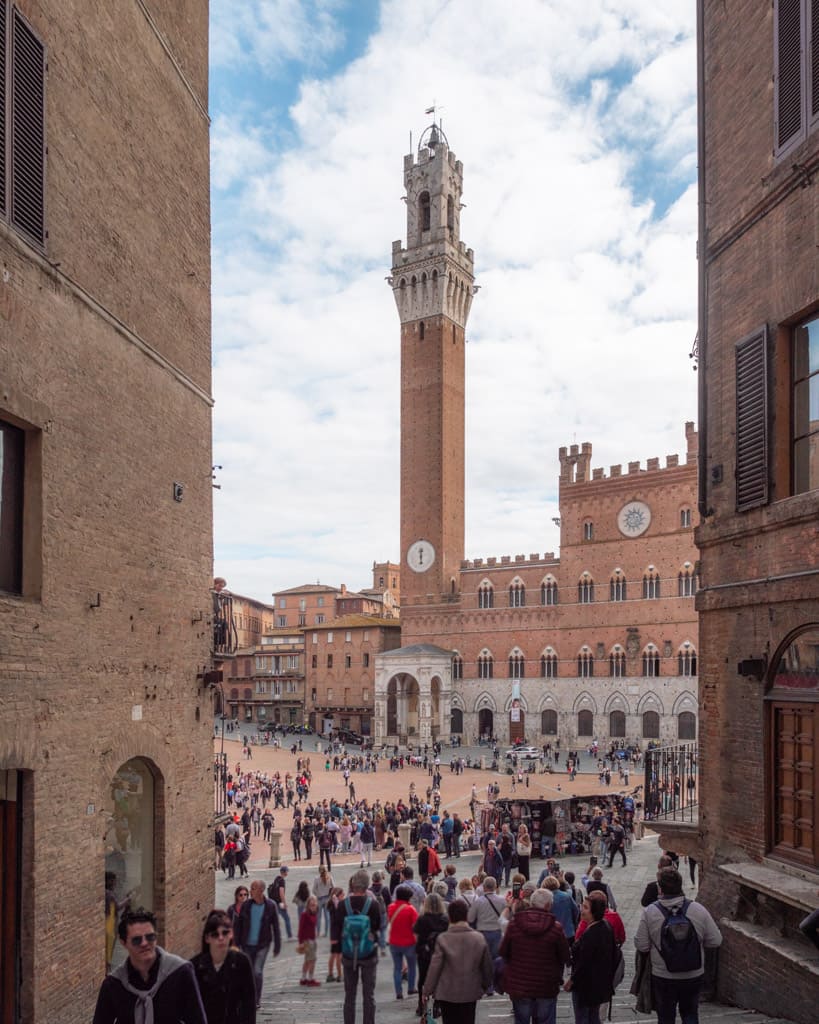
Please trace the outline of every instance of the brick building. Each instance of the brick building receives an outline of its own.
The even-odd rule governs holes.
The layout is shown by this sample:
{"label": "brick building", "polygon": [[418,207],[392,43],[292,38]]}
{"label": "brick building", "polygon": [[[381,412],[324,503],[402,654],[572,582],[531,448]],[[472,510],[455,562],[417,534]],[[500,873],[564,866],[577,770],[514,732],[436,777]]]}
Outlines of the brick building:
{"label": "brick building", "polygon": [[334,729],[349,729],[367,736],[372,735],[372,718],[374,705],[375,656],[399,646],[401,631],[397,619],[352,613],[305,631],[307,704],[310,726],[322,733]]}
{"label": "brick building", "polygon": [[819,778],[819,298],[816,243],[819,100],[816,78],[816,5],[803,0],[728,4],[699,0],[700,323],[700,547],[702,588],[697,596],[701,639],[700,832],[686,838],[705,863],[701,897],[720,920],[725,939],[720,955],[718,988],[727,1000],[806,1023],[816,1020],[819,967],[815,951],[796,929],[797,920],[817,904],[819,881],[819,826],[816,801]]}
{"label": "brick building", "polygon": [[4,133],[0,142],[0,485],[0,841],[3,875],[0,891],[0,1022],[75,1024],[89,1021],[105,968],[104,893],[106,870],[115,873],[114,889],[157,911],[161,944],[185,956],[195,953],[212,895],[211,695],[200,677],[208,667],[211,641],[211,544],[209,134],[207,103],[208,4],[202,0],[154,0],[150,3],[74,5],[52,0],[0,0],[0,41]]}
{"label": "brick building", "polygon": [[401,323],[401,647],[377,657],[375,731],[377,740],[435,739],[456,734],[471,742],[488,735],[539,743],[559,737],[570,745],[614,738],[632,742],[696,737],[697,690],[696,555],[693,539],[696,511],[696,431],[686,424],[686,456],[629,463],[628,468],[593,469],[591,444],[560,450],[560,558],[550,552],[464,560],[464,461],[465,329],[473,294],[473,255],[459,236],[463,170],[436,124],[425,131],[418,152],[403,159],[407,209],[407,247],[394,241],[391,283]]}

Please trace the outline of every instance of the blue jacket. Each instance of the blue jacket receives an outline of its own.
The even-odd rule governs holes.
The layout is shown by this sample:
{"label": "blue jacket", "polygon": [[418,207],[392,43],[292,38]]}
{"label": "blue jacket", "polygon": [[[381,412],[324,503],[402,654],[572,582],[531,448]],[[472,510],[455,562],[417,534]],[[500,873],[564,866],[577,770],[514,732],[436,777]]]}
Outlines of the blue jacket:
{"label": "blue jacket", "polygon": [[574,938],[577,923],[579,919],[579,908],[569,893],[557,889],[553,894],[553,901],[552,912],[557,920],[562,925],[565,936],[569,939]]}

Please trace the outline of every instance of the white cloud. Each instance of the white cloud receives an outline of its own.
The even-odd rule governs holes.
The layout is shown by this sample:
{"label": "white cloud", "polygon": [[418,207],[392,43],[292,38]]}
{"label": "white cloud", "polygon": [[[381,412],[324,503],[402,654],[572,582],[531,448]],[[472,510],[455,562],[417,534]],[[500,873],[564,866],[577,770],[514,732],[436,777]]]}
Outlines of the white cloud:
{"label": "white cloud", "polygon": [[[444,103],[444,128],[464,170],[463,240],[475,250],[478,292],[467,333],[467,556],[554,550],[558,446],[591,440],[597,466],[683,451],[683,422],[695,415],[695,378],[687,358],[695,328],[694,62],[692,13],[674,0],[520,1],[511,10],[493,0],[388,0],[363,55],[325,79],[304,79],[290,126],[269,126],[263,108],[222,111],[214,122],[214,182],[231,195],[214,197],[215,460],[225,465],[215,503],[217,568],[234,589],[258,595],[313,579],[364,586],[373,559],[398,558],[399,324],[388,285],[392,239],[405,237],[402,170],[410,126],[417,135],[433,97]],[[257,43],[246,45],[250,23],[244,16],[235,43],[261,75],[274,73]],[[325,53],[343,31],[334,6],[316,4],[328,18]],[[290,34],[303,32],[305,4]],[[664,199],[659,217],[651,200],[654,191]],[[641,175],[639,197],[630,189],[636,173]],[[669,188],[678,196],[666,210]]]}
{"label": "white cloud", "polygon": [[334,51],[342,41],[343,33],[336,17],[339,6],[338,0],[242,0],[239,4],[228,0],[211,0],[211,61],[215,66],[245,68],[251,63],[268,72],[278,69],[289,60],[311,65]]}

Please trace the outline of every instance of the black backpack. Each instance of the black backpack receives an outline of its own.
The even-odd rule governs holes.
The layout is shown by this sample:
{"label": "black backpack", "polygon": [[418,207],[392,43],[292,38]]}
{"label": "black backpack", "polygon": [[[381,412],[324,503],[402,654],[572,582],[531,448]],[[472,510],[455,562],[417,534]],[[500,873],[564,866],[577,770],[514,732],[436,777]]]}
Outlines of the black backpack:
{"label": "black backpack", "polygon": [[657,901],[656,905],[665,917],[661,929],[659,952],[669,973],[680,973],[698,971],[702,968],[702,953],[700,940],[694,925],[687,916],[687,910],[691,902],[685,898],[678,908],[670,910]]}

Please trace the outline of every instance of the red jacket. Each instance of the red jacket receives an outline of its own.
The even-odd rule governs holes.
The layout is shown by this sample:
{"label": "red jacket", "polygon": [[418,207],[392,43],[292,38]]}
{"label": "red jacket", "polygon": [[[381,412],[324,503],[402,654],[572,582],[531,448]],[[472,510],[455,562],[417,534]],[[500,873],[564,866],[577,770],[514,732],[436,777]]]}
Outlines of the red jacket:
{"label": "red jacket", "polygon": [[516,913],[508,925],[499,949],[499,955],[507,962],[503,974],[503,985],[510,998],[552,998],[558,995],[563,979],[564,968],[570,959],[570,948],[562,927],[551,912],[536,908],[530,908]]}
{"label": "red jacket", "polygon": [[[622,946],[626,940],[626,934],[623,922],[618,913],[607,908],[604,914],[604,918],[610,925],[614,935],[615,941],[618,946]],[[579,940],[588,926],[585,921],[581,921],[578,925],[575,935],[575,942]]]}
{"label": "red jacket", "polygon": [[297,937],[299,942],[303,942],[311,940],[315,941],[317,937],[317,928],[318,914],[305,910],[302,913],[299,919]]}
{"label": "red jacket", "polygon": [[418,913],[411,903],[404,901],[395,901],[388,906],[387,912],[390,923],[389,934],[389,944],[403,947],[415,945],[416,936],[413,931],[413,926],[418,917]]}

